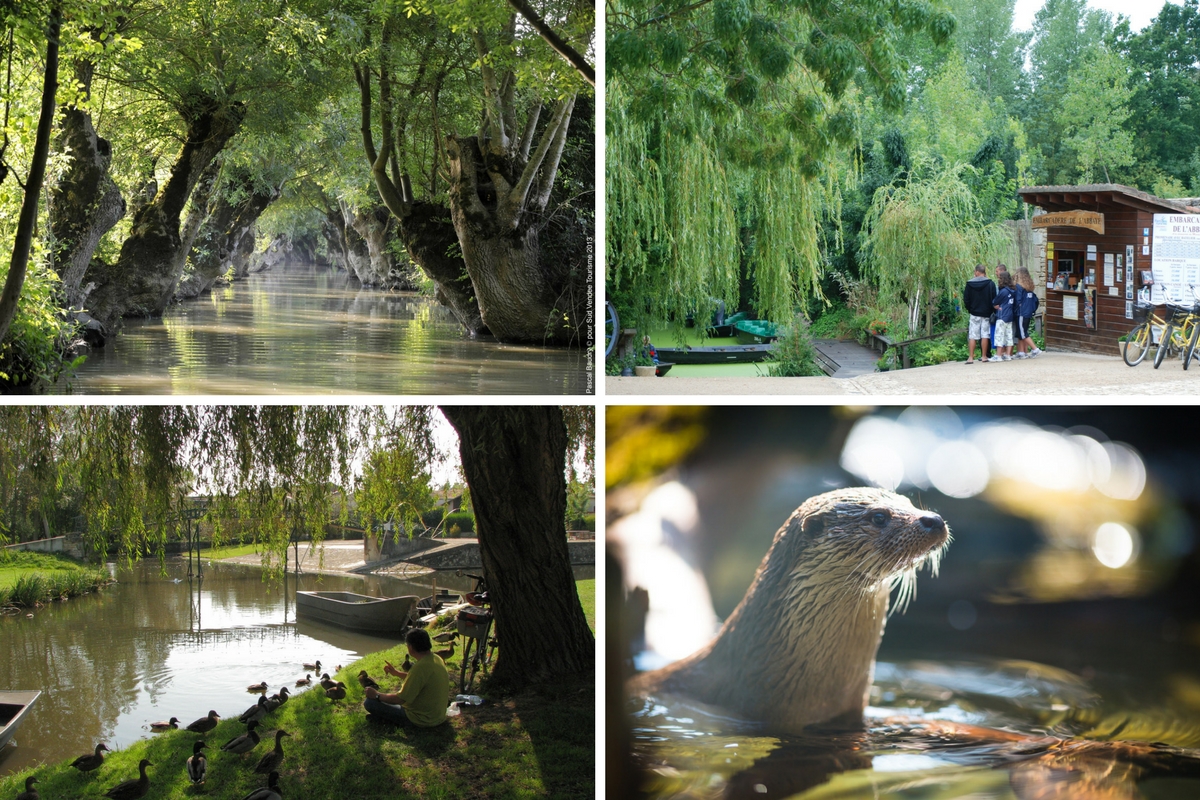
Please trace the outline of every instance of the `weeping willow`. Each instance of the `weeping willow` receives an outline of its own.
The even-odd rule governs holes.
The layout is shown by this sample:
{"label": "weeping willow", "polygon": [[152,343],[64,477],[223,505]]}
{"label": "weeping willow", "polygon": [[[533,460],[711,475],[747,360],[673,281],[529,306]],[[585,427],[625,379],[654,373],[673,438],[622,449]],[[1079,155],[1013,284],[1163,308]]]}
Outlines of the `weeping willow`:
{"label": "weeping willow", "polygon": [[606,221],[606,280],[611,292],[632,296],[631,316],[644,322],[674,318],[681,322],[687,314],[720,298],[730,305],[736,305],[739,264],[738,230],[733,207],[733,195],[726,169],[708,141],[692,133],[696,125],[662,125],[657,121],[640,121],[630,113],[619,82],[611,83],[609,93]]}
{"label": "weeping willow", "polygon": [[1011,250],[1011,233],[1003,222],[982,224],[983,215],[973,194],[961,177],[971,166],[958,164],[934,172],[927,167],[917,169],[905,183],[882,186],[876,191],[861,228],[863,262],[878,279],[881,298],[901,301],[908,306],[910,327],[916,329],[919,312],[924,308],[926,333],[932,333],[932,311],[942,293],[959,291],[977,263],[991,263]]}

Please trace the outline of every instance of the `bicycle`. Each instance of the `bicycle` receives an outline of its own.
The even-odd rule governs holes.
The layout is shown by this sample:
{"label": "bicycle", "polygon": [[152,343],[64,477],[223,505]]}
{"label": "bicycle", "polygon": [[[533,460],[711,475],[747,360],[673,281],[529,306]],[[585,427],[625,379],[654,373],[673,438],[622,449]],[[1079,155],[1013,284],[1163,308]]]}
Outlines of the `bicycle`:
{"label": "bicycle", "polygon": [[1195,351],[1196,332],[1200,329],[1200,302],[1194,302],[1191,307],[1174,304],[1170,306],[1171,314],[1163,331],[1158,350],[1155,355],[1154,368],[1158,368],[1167,355],[1182,354],[1184,370],[1188,368]]}
{"label": "bicycle", "polygon": [[1156,347],[1162,339],[1162,334],[1167,325],[1167,321],[1157,315],[1152,304],[1140,300],[1135,303],[1134,314],[1137,323],[1126,336],[1125,346],[1122,353],[1125,363],[1131,367],[1139,365],[1151,347]]}
{"label": "bicycle", "polygon": [[612,355],[618,341],[620,333],[619,327],[620,323],[616,307],[612,302],[606,302],[605,332],[606,342],[605,357],[608,358]]}
{"label": "bicycle", "polygon": [[486,606],[490,603],[484,577],[467,573],[457,573],[476,580],[474,591],[465,594],[464,599],[471,605],[460,610],[456,620],[457,630],[465,639],[460,665],[460,691],[467,694],[473,687],[475,678],[480,668],[486,676],[499,642],[492,634],[493,612]]}

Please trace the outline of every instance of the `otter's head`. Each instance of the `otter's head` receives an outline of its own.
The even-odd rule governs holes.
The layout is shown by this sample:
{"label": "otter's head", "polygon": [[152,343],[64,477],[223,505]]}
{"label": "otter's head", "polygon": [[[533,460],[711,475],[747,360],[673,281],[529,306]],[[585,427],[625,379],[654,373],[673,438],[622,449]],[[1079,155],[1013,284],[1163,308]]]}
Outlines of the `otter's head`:
{"label": "otter's head", "polygon": [[881,584],[900,587],[901,591],[894,608],[903,608],[914,593],[917,568],[927,561],[935,575],[944,549],[950,538],[948,526],[938,514],[916,508],[907,498],[889,491],[871,488],[847,488],[815,496],[800,506],[778,533],[764,564],[763,579],[774,578],[784,584],[819,574],[822,584],[838,583],[843,589],[853,592],[877,590]]}

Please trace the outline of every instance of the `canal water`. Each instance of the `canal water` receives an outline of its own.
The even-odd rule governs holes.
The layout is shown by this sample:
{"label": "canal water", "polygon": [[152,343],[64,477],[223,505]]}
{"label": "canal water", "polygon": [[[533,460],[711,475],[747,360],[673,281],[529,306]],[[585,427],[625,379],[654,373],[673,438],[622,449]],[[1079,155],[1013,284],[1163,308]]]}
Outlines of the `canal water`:
{"label": "canal water", "polygon": [[507,345],[488,337],[473,340],[464,334],[447,309],[428,296],[366,288],[346,273],[318,267],[294,265],[257,274],[201,297],[171,306],[160,319],[126,319],[121,333],[104,348],[92,351],[69,385],[54,386],[51,391],[90,394],[534,394],[557,395],[588,393],[589,361],[585,350]]}
{"label": "canal water", "polygon": [[[206,562],[202,583],[186,579],[186,562],[168,560],[165,577],[154,560],[117,572],[118,582],[100,592],[35,609],[31,618],[24,613],[0,618],[0,690],[40,689],[43,693],[11,743],[0,752],[0,776],[40,762],[54,762],[92,751],[101,740],[114,749],[151,735],[149,723],[175,716],[185,725],[215,709],[223,717],[236,716],[258,700],[245,687],[266,680],[272,694],[285,684],[294,692],[294,682],[306,674],[300,665],[318,660],[331,672],[363,655],[396,645],[401,640],[354,633],[306,620],[297,623],[295,609],[296,575],[287,577],[287,584],[266,582],[259,568]],[[299,576],[299,589],[334,591],[345,590],[373,596],[428,595],[435,575],[439,589],[470,590],[473,580],[436,572],[409,580],[387,577]]]}

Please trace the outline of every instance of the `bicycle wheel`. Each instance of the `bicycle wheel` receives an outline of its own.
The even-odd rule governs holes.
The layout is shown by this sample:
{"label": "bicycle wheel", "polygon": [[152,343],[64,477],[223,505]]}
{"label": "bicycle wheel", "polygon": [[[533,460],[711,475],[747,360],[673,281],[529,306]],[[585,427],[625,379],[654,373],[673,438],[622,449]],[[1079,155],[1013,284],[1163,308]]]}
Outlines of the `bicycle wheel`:
{"label": "bicycle wheel", "polygon": [[1127,336],[1123,353],[1123,357],[1126,364],[1131,367],[1136,366],[1144,360],[1151,343],[1151,332],[1149,323],[1143,322],[1133,328]]}
{"label": "bicycle wheel", "polygon": [[1183,360],[1183,369],[1187,370],[1193,357],[1196,352],[1198,341],[1200,338],[1200,324],[1194,324],[1186,347],[1184,351]]}
{"label": "bicycle wheel", "polygon": [[472,636],[466,636],[466,644],[463,650],[460,669],[460,691],[465,694],[469,692],[473,683],[475,671],[473,664],[478,658],[478,653],[477,640]]}
{"label": "bicycle wheel", "polygon": [[1154,368],[1158,369],[1169,351],[1174,348],[1174,344],[1175,331],[1172,324],[1168,323],[1164,328],[1154,359]]}
{"label": "bicycle wheel", "polygon": [[606,338],[606,345],[605,356],[606,358],[612,355],[619,337],[619,319],[616,307],[610,302],[606,302],[605,334]]}

